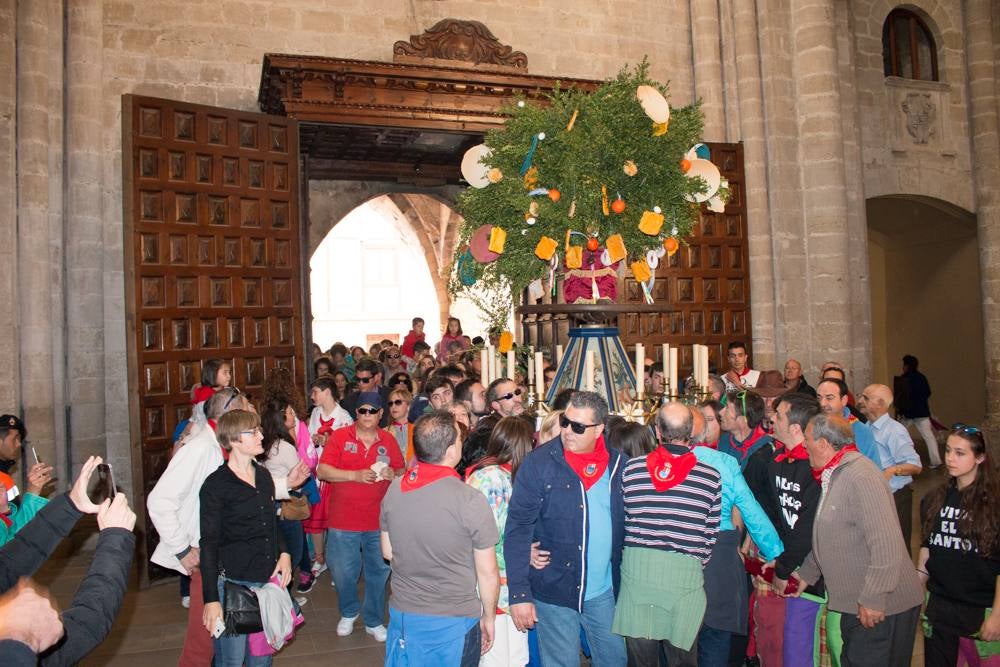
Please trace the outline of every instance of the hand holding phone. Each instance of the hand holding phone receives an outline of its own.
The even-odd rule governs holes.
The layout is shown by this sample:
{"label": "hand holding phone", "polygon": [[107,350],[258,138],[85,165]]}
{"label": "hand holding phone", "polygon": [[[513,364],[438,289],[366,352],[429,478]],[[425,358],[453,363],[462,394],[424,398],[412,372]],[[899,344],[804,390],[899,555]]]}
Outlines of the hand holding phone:
{"label": "hand holding phone", "polygon": [[214,628],[212,632],[212,636],[217,639],[221,637],[225,631],[225,624],[221,618],[217,618]]}

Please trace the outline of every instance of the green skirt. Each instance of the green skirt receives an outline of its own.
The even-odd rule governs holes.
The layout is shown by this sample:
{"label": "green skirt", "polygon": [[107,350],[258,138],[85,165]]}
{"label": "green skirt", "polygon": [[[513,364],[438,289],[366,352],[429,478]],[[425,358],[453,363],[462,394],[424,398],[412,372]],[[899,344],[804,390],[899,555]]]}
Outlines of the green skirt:
{"label": "green skirt", "polygon": [[617,634],[628,637],[669,641],[674,647],[689,651],[695,641],[705,613],[706,605],[702,564],[698,559],[672,552],[647,548],[625,547],[621,569],[621,583],[612,630]]}

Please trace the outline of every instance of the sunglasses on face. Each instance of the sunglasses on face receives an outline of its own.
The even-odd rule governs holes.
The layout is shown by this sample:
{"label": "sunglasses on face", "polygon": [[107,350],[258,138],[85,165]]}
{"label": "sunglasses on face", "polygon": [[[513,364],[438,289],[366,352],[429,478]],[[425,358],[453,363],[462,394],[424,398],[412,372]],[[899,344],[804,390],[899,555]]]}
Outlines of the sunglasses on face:
{"label": "sunglasses on face", "polygon": [[362,415],[374,415],[380,412],[380,408],[368,407],[358,407],[357,410],[357,414]]}
{"label": "sunglasses on face", "polygon": [[522,389],[518,388],[511,392],[510,392],[501,396],[498,396],[496,400],[509,400],[516,396],[520,396],[522,393]]}
{"label": "sunglasses on face", "polygon": [[575,434],[582,435],[589,428],[598,426],[601,424],[585,424],[568,419],[565,415],[560,415],[559,421],[561,429],[569,427]]}
{"label": "sunglasses on face", "polygon": [[356,376],[356,379],[358,382],[365,383],[372,381],[374,376],[366,376],[364,377],[360,376]]}
{"label": "sunglasses on face", "polygon": [[388,356],[388,358],[394,359],[398,359],[402,356],[399,354],[391,354],[386,356]]}
{"label": "sunglasses on face", "polygon": [[389,406],[395,406],[402,405],[406,403],[407,402],[402,399],[395,399],[393,400],[388,401]]}

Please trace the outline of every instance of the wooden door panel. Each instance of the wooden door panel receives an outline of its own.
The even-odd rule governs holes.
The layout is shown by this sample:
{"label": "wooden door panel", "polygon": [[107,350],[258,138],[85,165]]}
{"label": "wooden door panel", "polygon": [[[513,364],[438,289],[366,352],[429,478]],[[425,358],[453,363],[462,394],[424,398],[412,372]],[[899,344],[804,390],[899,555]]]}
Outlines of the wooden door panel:
{"label": "wooden door panel", "polygon": [[[267,371],[277,365],[289,366],[300,381],[305,382],[300,243],[298,126],[295,120],[154,98],[123,96],[123,157],[126,281],[129,334],[129,367],[134,479],[143,481],[135,500],[139,510],[168,461],[175,427],[190,414],[190,392],[199,381],[204,360],[222,357],[232,365],[234,384],[258,399]],[[155,547],[156,535],[146,520],[145,556]]]}

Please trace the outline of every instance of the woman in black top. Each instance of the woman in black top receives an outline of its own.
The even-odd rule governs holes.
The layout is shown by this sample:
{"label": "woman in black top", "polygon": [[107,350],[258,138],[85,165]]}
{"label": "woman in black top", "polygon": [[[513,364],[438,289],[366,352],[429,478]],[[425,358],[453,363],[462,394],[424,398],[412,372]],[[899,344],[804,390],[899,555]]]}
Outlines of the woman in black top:
{"label": "woman in black top", "polygon": [[932,632],[925,640],[925,666],[930,667],[954,667],[957,663],[960,638],[969,637],[984,641],[1000,641],[1000,585],[1000,476],[987,451],[983,435],[978,428],[958,425],[949,436],[945,448],[945,462],[949,475],[947,482],[928,495],[922,504],[925,537],[917,567],[920,578],[926,583],[929,595],[925,612]]}
{"label": "woman in black top", "polygon": [[[203,616],[204,627],[211,633],[224,615],[220,601],[223,578],[250,586],[263,584],[276,575],[284,587],[291,579],[291,560],[276,525],[274,483],[271,474],[253,458],[263,453],[263,436],[257,414],[241,410],[232,410],[219,418],[215,433],[222,448],[229,452],[228,461],[207,477],[200,491],[201,561],[205,606]],[[225,636],[215,640],[215,664],[219,667],[264,667],[271,664],[271,657],[251,657],[248,648],[248,635]]]}

